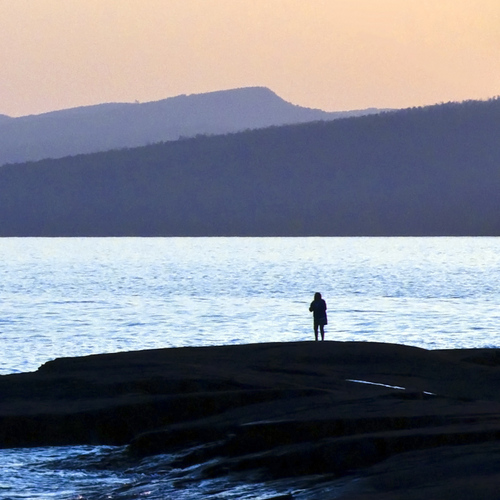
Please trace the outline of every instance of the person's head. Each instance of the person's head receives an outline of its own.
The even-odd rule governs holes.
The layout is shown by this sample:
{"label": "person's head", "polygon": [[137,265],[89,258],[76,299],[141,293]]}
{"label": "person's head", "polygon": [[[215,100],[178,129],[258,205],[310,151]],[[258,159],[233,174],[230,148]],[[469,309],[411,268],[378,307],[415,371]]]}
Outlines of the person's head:
{"label": "person's head", "polygon": [[314,300],[320,300],[322,297],[320,292],[316,292],[314,295]]}

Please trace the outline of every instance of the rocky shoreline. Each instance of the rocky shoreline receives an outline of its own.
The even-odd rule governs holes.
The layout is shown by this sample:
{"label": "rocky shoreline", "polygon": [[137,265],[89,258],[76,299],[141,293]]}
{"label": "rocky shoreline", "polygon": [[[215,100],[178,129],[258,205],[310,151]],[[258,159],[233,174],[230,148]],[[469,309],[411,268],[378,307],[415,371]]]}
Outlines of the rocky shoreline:
{"label": "rocky shoreline", "polygon": [[370,499],[421,498],[494,498],[500,484],[500,349],[429,351],[407,346],[361,342],[324,342],[277,343],[167,349],[57,359],[44,364],[36,372],[0,376],[0,448],[89,444],[126,445],[131,457],[183,451],[175,467],[205,464],[203,472],[208,478],[249,471],[265,479],[317,476],[317,481],[334,480],[354,474],[358,479],[355,491],[346,491],[342,498]]}

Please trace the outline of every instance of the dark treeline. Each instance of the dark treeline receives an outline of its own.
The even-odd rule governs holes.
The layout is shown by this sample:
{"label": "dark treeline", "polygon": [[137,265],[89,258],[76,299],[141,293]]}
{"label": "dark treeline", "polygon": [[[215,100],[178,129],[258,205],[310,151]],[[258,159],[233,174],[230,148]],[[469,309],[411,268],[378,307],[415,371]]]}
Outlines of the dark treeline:
{"label": "dark treeline", "polygon": [[453,103],[340,120],[270,128],[221,136],[201,137],[137,148],[0,167],[0,236],[113,236],[290,235],[500,235],[500,98],[485,102]]}

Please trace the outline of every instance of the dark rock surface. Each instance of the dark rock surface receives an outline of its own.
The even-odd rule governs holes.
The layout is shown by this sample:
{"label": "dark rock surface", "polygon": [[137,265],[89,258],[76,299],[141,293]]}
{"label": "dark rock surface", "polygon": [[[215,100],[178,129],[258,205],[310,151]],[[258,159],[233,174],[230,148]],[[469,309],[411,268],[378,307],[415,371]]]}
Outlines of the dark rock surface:
{"label": "dark rock surface", "polygon": [[59,359],[46,363],[37,372],[0,377],[0,447],[78,444],[128,444],[129,452],[136,457],[183,450],[176,467],[204,464],[204,475],[213,477],[241,471],[255,471],[266,479],[318,475],[318,482],[357,474],[356,491],[346,490],[343,498],[380,499],[411,498],[494,498],[500,484],[500,358],[498,349],[430,351],[404,346],[372,343],[304,342],[155,350]]}

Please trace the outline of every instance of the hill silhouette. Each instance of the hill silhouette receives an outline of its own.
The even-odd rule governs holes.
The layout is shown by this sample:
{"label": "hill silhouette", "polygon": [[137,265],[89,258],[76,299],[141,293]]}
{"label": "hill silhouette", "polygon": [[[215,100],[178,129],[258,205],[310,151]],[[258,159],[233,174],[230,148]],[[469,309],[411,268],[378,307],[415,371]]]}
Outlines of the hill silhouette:
{"label": "hill silhouette", "polygon": [[252,87],[185,96],[184,95],[148,103],[111,103],[76,108],[16,118],[0,115],[0,164],[15,163],[123,148],[141,146],[163,141],[177,140],[181,137],[191,137],[200,134],[220,134],[270,126],[322,120],[331,120],[346,116],[376,113],[376,109],[346,112],[328,112],[296,106],[283,100],[270,90],[262,87]]}
{"label": "hill silhouette", "polygon": [[500,98],[488,101],[467,101],[338,120],[268,128],[218,136],[200,137],[144,147],[0,167],[0,236],[215,236],[400,235],[500,235]]}

